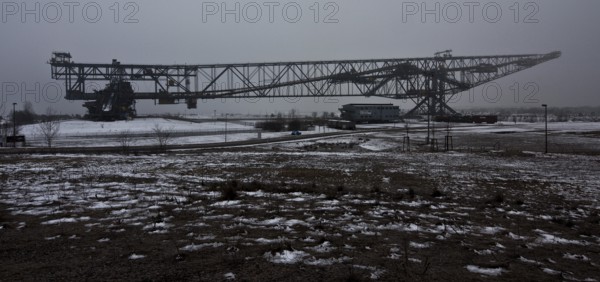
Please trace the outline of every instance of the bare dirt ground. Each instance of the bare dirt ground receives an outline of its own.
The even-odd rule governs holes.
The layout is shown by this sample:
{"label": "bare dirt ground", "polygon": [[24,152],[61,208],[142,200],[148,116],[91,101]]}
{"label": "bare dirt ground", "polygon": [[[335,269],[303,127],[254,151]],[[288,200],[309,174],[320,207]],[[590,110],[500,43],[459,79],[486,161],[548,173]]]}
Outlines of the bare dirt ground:
{"label": "bare dirt ground", "polygon": [[401,134],[386,133],[244,148],[138,156],[104,155],[36,155],[0,157],[0,260],[2,281],[30,280],[235,281],[475,281],[483,280],[542,281],[598,281],[600,277],[600,158],[595,150],[598,136],[555,135],[554,149],[564,148],[564,153],[546,155],[530,151],[539,150],[539,142],[528,145],[531,136],[515,134],[456,134],[455,151],[431,153],[415,145],[411,152],[401,152]]}

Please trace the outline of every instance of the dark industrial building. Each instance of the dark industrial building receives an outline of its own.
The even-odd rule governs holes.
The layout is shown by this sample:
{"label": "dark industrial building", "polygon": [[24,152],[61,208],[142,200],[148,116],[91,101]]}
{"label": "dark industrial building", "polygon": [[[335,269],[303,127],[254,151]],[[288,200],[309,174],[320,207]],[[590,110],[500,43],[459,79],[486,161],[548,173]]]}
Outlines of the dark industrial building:
{"label": "dark industrial building", "polygon": [[351,121],[357,123],[367,123],[390,122],[395,121],[400,119],[400,108],[391,104],[347,104],[340,109],[341,113],[341,119]]}

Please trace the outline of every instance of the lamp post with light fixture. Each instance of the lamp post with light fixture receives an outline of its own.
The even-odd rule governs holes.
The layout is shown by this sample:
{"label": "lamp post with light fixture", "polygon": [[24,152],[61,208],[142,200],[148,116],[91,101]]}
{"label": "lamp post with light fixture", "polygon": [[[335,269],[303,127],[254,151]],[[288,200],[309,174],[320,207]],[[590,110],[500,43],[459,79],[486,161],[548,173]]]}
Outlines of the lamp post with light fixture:
{"label": "lamp post with light fixture", "polygon": [[227,135],[228,127],[227,129],[228,125],[228,115],[230,115],[226,113],[225,116],[225,143],[227,143]]}
{"label": "lamp post with light fixture", "polygon": [[13,147],[16,147],[16,114],[16,107],[17,103],[15,101],[13,104]]}
{"label": "lamp post with light fixture", "polygon": [[543,106],[545,110],[545,154],[549,153],[548,152],[548,115],[547,104],[542,104],[542,108]]}

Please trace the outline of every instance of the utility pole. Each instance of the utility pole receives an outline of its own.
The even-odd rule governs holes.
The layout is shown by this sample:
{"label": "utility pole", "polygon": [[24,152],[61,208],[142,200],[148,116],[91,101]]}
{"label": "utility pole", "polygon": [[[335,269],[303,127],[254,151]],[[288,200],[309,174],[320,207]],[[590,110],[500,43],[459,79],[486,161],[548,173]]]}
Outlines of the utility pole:
{"label": "utility pole", "polygon": [[548,115],[547,104],[542,104],[542,108],[543,106],[545,110],[545,154],[549,153],[548,152]]}

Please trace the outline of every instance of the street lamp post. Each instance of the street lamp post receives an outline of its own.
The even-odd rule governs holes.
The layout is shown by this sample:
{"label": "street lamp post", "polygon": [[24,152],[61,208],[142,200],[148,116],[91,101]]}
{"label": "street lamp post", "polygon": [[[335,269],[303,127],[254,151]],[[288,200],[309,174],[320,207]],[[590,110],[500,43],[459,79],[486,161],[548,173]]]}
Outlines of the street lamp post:
{"label": "street lamp post", "polygon": [[16,135],[16,108],[17,102],[13,103],[13,146],[16,147],[16,139],[15,141]]}
{"label": "street lamp post", "polygon": [[227,129],[228,125],[228,114],[225,114],[225,143],[227,143],[227,135],[228,127]]}
{"label": "street lamp post", "polygon": [[545,110],[545,154],[549,153],[548,152],[548,115],[547,104],[542,104],[542,108],[543,106]]}

